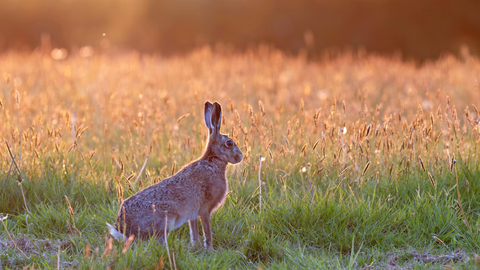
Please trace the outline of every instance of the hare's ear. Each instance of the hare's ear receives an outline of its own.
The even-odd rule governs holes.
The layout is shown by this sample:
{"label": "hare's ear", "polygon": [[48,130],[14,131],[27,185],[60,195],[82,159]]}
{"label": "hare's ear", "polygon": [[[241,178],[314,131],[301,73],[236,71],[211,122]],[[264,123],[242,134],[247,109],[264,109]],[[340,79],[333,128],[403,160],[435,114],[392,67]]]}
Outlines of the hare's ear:
{"label": "hare's ear", "polygon": [[213,106],[213,110],[211,118],[211,123],[213,127],[213,131],[212,134],[220,134],[221,122],[222,114],[222,110],[221,106],[218,102],[214,102]]}
{"label": "hare's ear", "polygon": [[204,118],[206,127],[209,129],[209,134],[212,134],[214,127],[211,120],[212,118],[212,114],[214,106],[213,105],[211,102],[207,101],[205,104],[204,113]]}

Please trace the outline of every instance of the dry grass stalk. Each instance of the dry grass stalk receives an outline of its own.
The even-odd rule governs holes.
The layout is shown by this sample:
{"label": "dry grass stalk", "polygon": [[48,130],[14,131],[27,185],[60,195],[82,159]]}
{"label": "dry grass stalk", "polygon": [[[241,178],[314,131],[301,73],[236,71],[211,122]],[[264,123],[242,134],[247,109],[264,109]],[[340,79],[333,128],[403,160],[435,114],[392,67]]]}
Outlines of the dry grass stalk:
{"label": "dry grass stalk", "polygon": [[28,208],[26,200],[24,193],[22,184],[23,180],[23,177],[21,172],[10,149],[9,145],[7,141],[5,141],[9,154],[15,167],[16,168],[19,175],[18,180],[21,191],[23,197],[25,208],[28,213],[31,213]]}
{"label": "dry grass stalk", "polygon": [[[69,213],[72,219],[73,227],[73,228],[78,235],[81,236],[81,232],[76,228],[75,220],[73,208],[72,208],[67,195],[65,195],[65,197],[67,204]],[[68,219],[67,222],[68,224]],[[68,225],[69,227],[69,224]]]}
{"label": "dry grass stalk", "polygon": [[172,177],[175,173],[176,167],[176,162],[175,160],[172,166],[171,175]]}
{"label": "dry grass stalk", "polygon": [[173,269],[172,259],[171,259],[169,250],[168,241],[168,218],[167,211],[165,211],[165,222],[164,235],[165,245],[167,250],[167,254],[169,259],[170,267],[171,268]]}
{"label": "dry grass stalk", "polygon": [[122,254],[125,254],[129,248],[133,241],[135,237],[135,236],[133,233],[124,244],[124,246],[122,250]]}
{"label": "dry grass stalk", "polygon": [[451,156],[450,163],[450,170],[453,174],[453,172],[455,165],[456,159],[455,161],[455,156],[454,154],[452,158]]}
{"label": "dry grass stalk", "polygon": [[19,110],[20,106],[20,99],[18,90],[15,90],[15,94],[17,107]]}
{"label": "dry grass stalk", "polygon": [[315,150],[317,146],[321,139],[318,139],[314,144],[312,148],[313,152]]}
{"label": "dry grass stalk", "polygon": [[441,239],[436,236],[432,236],[433,239],[437,241],[435,242],[437,242],[446,247],[447,246]]}
{"label": "dry grass stalk", "polygon": [[112,257],[108,265],[107,269],[115,269],[116,258],[117,256],[117,251],[115,250],[113,250],[112,255]]}
{"label": "dry grass stalk", "polygon": [[127,177],[126,178],[127,181],[129,181],[134,178],[132,177],[135,177],[135,173],[133,173]]}
{"label": "dry grass stalk", "polygon": [[59,243],[58,247],[57,260],[57,270],[60,270],[61,269],[60,260],[61,249],[61,245]]}
{"label": "dry grass stalk", "polygon": [[98,258],[99,254],[99,247],[97,247],[99,246],[95,247],[93,255],[93,260],[97,260],[95,259]]}
{"label": "dry grass stalk", "polygon": [[68,197],[66,194],[65,197],[66,200],[69,213],[72,219],[73,224],[75,225],[75,219],[73,210],[70,203],[68,199]]}
{"label": "dry grass stalk", "polygon": [[260,153],[259,158],[259,171],[258,175],[259,189],[259,211],[261,214],[262,206],[262,187],[261,174],[262,156]]}
{"label": "dry grass stalk", "polygon": [[431,183],[434,188],[436,188],[436,182],[433,177],[430,173],[429,171],[428,173],[427,173]]}
{"label": "dry grass stalk", "polygon": [[343,177],[339,183],[336,188],[339,188],[342,183],[343,183],[346,178],[345,176],[344,179]]}
{"label": "dry grass stalk", "polygon": [[73,236],[73,232],[71,228],[70,222],[67,220],[67,228],[69,232],[70,235]]}
{"label": "dry grass stalk", "polygon": [[148,160],[149,156],[150,155],[147,155],[142,167],[137,177],[133,183],[135,185],[140,178],[142,174],[143,170],[144,170]]}
{"label": "dry grass stalk", "polygon": [[426,171],[422,158],[419,156],[418,158],[420,162],[421,166],[421,168],[425,173]]}
{"label": "dry grass stalk", "polygon": [[118,202],[124,201],[123,200],[123,195],[124,191],[123,187],[120,183],[116,183],[116,193]]}
{"label": "dry grass stalk", "polygon": [[452,159],[452,163],[453,169],[455,172],[457,194],[458,200],[453,200],[456,202],[460,209],[464,219],[464,222],[469,230],[471,231],[471,228],[469,224],[465,214],[463,208],[461,204],[460,196],[458,179],[458,175],[456,167],[456,160],[454,159]]}
{"label": "dry grass stalk", "polygon": [[106,244],[104,252],[102,256],[102,258],[103,258],[107,257],[110,253],[113,247],[113,238],[111,237],[110,236],[106,242]]}
{"label": "dry grass stalk", "polygon": [[177,268],[175,258],[175,253],[173,249],[172,252],[174,266],[174,269],[177,270]]}
{"label": "dry grass stalk", "polygon": [[190,117],[190,113],[186,113],[188,114],[185,114],[179,117],[177,121],[176,122],[177,125],[184,119],[188,117],[189,115]]}
{"label": "dry grass stalk", "polygon": [[77,142],[75,139],[75,142],[71,145],[67,151],[67,154],[71,152],[71,151],[76,149],[77,147]]}
{"label": "dry grass stalk", "polygon": [[123,188],[120,184],[120,178],[124,178],[128,185],[130,189],[130,190],[134,190],[131,182],[129,181],[134,177],[134,173],[130,176],[129,177],[125,176],[125,165],[121,159],[118,161],[116,158],[116,153],[115,148],[113,148],[112,163],[113,165],[113,161],[116,163],[120,170],[116,175],[115,180],[116,182],[117,198],[119,201],[123,200]]}
{"label": "dry grass stalk", "polygon": [[301,153],[305,154],[304,155],[304,158],[306,158],[306,153],[307,155],[306,150],[306,148],[308,144],[309,143],[305,143],[301,149]]}
{"label": "dry grass stalk", "polygon": [[363,170],[361,176],[363,177],[369,168],[371,163],[372,162],[368,161]]}
{"label": "dry grass stalk", "polygon": [[5,220],[9,217],[8,216],[7,214],[4,218],[3,213],[0,213],[0,220],[2,223],[8,236],[15,247],[25,258],[29,260],[30,258],[26,255],[25,254],[22,250],[20,250],[16,244],[16,243],[12,238],[8,230],[4,221]]}
{"label": "dry grass stalk", "polygon": [[[123,231],[126,231],[126,213],[125,206],[123,206],[122,209],[123,222],[124,226]],[[153,207],[155,213],[155,206],[153,203]],[[122,203],[123,205],[123,200]]]}
{"label": "dry grass stalk", "polygon": [[89,258],[91,253],[91,249],[90,245],[87,244],[85,247],[84,254],[84,258],[87,259]]}
{"label": "dry grass stalk", "polygon": [[[13,160],[10,164],[9,169],[4,179],[4,181],[8,181],[7,180],[9,177],[12,170],[12,168],[14,165]],[[16,154],[13,156],[16,157]]]}
{"label": "dry grass stalk", "polygon": [[340,177],[347,172],[348,168],[349,170],[352,165],[345,167],[338,175],[337,177]]}
{"label": "dry grass stalk", "polygon": [[163,270],[164,264],[164,258],[165,257],[161,256],[158,262],[155,267],[155,270]]}

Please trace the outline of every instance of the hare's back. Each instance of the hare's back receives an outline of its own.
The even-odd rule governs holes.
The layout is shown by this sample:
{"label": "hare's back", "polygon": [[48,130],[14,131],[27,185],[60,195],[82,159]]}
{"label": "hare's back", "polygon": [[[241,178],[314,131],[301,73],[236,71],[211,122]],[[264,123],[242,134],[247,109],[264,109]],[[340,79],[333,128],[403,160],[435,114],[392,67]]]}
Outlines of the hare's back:
{"label": "hare's back", "polygon": [[135,213],[137,211],[153,210],[154,206],[156,210],[167,211],[171,213],[184,211],[182,208],[188,207],[193,204],[199,204],[203,196],[201,191],[202,187],[197,185],[199,183],[193,180],[191,175],[187,175],[180,173],[165,179],[158,183],[144,189],[133,195],[124,201],[123,204],[127,211]]}

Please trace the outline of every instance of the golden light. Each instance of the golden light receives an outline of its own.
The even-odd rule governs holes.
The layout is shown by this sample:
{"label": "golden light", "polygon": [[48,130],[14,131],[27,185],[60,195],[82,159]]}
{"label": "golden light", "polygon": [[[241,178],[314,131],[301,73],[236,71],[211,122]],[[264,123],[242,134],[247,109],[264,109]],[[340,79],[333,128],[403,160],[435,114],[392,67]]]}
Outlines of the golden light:
{"label": "golden light", "polygon": [[68,53],[66,49],[64,48],[54,48],[51,53],[51,57],[56,60],[61,60],[65,59],[68,55]]}
{"label": "golden light", "polygon": [[93,56],[94,52],[94,48],[91,46],[84,46],[80,48],[79,53],[82,58],[89,58]]}

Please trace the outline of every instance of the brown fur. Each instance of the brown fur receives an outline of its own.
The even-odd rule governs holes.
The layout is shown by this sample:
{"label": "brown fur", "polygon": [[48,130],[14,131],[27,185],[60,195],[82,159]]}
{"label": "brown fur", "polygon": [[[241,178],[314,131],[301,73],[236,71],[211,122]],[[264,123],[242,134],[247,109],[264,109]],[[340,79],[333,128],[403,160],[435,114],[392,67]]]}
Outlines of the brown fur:
{"label": "brown fur", "polygon": [[226,141],[233,142],[227,136],[220,134],[221,118],[221,106],[217,102],[213,104],[207,101],[205,105],[205,123],[209,130],[209,140],[203,156],[187,165],[176,174],[135,194],[124,201],[121,206],[115,225],[116,232],[111,226],[111,234],[115,236],[128,237],[132,234],[144,238],[154,235],[164,240],[165,218],[167,214],[168,226],[168,232],[177,228],[189,220],[191,239],[192,243],[199,242],[198,223],[197,218],[200,217],[205,239],[205,248],[211,248],[212,238],[210,221],[211,215],[224,202],[228,189],[228,183],[226,177],[226,169],[227,163],[239,163],[243,158],[243,154],[235,143],[228,146]]}

